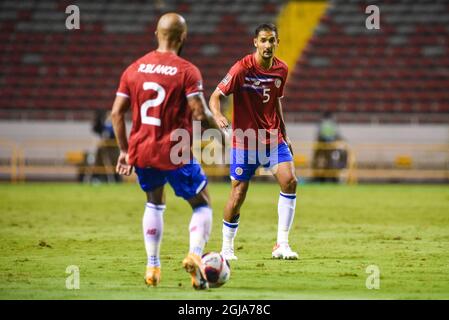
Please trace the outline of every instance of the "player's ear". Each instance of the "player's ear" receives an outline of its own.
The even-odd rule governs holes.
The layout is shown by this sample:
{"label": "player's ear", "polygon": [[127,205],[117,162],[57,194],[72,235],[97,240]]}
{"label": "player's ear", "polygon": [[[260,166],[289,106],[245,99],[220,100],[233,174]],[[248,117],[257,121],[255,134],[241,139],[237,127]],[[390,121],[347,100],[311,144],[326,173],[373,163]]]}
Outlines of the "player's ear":
{"label": "player's ear", "polygon": [[257,48],[257,38],[254,38],[253,41],[255,47]]}

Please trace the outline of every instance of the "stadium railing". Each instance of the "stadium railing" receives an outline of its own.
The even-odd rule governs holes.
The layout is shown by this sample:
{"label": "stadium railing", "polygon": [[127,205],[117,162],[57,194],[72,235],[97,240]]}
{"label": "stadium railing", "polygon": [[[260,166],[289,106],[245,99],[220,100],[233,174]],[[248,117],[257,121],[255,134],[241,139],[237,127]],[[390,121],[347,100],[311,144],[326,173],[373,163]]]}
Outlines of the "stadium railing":
{"label": "stadium railing", "polygon": [[[430,181],[449,182],[449,144],[383,144],[365,143],[349,144],[343,141],[329,144],[318,143],[311,141],[293,141],[294,160],[297,176],[305,180],[313,180],[318,177],[327,178],[333,178],[344,183],[354,183],[368,181],[409,181],[417,180],[425,182]],[[115,162],[95,165],[95,154],[100,144],[104,146],[114,146],[116,141],[102,142],[95,140],[41,140],[35,139],[18,142],[6,140],[0,140],[0,180],[9,181],[14,183],[35,180],[60,180],[89,182],[92,175],[103,175],[107,178],[106,182],[114,181]],[[345,152],[346,160],[345,165],[334,168],[317,167],[314,163],[314,155],[317,150],[341,150]],[[207,165],[203,164],[204,170],[210,178],[223,179],[229,176],[228,165]],[[268,171],[264,169],[258,169],[256,178],[265,179],[273,179]],[[124,181],[135,181],[135,175],[125,177]]]}

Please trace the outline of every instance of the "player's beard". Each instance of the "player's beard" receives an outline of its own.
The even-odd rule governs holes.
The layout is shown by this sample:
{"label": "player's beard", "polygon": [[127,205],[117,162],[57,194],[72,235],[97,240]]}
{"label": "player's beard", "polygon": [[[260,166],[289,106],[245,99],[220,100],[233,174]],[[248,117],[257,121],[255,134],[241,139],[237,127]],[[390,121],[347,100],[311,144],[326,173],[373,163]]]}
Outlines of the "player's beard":
{"label": "player's beard", "polygon": [[274,54],[274,52],[272,51],[268,52],[267,50],[267,52],[263,52],[262,55],[262,57],[266,60],[272,59],[272,58]]}

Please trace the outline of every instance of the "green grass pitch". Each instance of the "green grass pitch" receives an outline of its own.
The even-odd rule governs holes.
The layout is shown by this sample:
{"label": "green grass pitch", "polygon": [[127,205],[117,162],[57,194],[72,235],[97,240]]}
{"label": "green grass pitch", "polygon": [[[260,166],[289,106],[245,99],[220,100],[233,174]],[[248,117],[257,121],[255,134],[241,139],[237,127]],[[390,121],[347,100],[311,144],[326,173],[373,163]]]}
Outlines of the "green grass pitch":
{"label": "green grass pitch", "polygon": [[[327,185],[301,185],[298,190],[298,200],[295,220],[290,235],[291,247],[300,250],[300,259],[296,261],[271,260],[271,250],[276,238],[278,186],[270,183],[253,182],[241,212],[241,222],[236,241],[238,261],[231,264],[231,279],[225,286],[203,292],[194,291],[190,285],[190,280],[180,264],[188,249],[188,225],[192,211],[183,200],[175,197],[171,189],[167,188],[167,209],[165,213],[165,228],[161,250],[162,266],[162,282],[158,288],[147,288],[142,279],[146,260],[141,231],[141,222],[145,199],[138,186],[133,184],[91,186],[75,184],[0,184],[0,299],[276,299],[449,299],[449,190],[447,186],[394,185],[363,185],[349,186]],[[213,230],[206,251],[220,251],[222,210],[230,189],[229,184],[212,182],[209,187],[213,202],[214,216]],[[80,290],[66,289],[66,267],[74,264],[80,269]],[[380,288],[368,290],[366,286],[368,265],[376,265],[380,271]]]}

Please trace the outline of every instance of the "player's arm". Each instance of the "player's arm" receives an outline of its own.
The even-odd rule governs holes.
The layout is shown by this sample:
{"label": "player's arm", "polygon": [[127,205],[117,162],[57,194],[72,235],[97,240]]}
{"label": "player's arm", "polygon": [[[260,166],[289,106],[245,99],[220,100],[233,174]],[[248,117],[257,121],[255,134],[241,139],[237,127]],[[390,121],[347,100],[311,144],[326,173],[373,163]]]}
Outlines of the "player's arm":
{"label": "player's arm", "polygon": [[192,96],[187,99],[189,107],[191,108],[193,116],[193,120],[201,121],[203,127],[208,128],[215,128],[217,127],[214,121],[211,113],[206,104],[203,94],[197,94]]}
{"label": "player's arm", "polygon": [[214,120],[211,112],[207,106],[206,102],[202,93],[188,98],[188,104],[192,111],[194,120],[201,121],[203,128],[218,128]]}
{"label": "player's arm", "polygon": [[209,105],[213,115],[214,119],[217,124],[221,129],[225,129],[229,128],[229,123],[226,117],[222,114],[221,109],[221,103],[220,99],[222,95],[219,89],[217,87],[214,92],[212,94],[209,101]]}
{"label": "player's arm", "polygon": [[208,128],[212,128],[220,130],[222,134],[222,144],[225,144],[224,136],[225,137],[224,131],[218,126],[209,108],[208,108],[205,100],[203,94],[199,94],[188,98],[188,104],[192,111],[194,120],[201,121],[203,127]]}
{"label": "player's arm", "polygon": [[116,168],[116,172],[122,175],[130,175],[132,172],[132,166],[128,164],[128,141],[126,131],[125,115],[130,106],[129,98],[121,96],[116,96],[113,105],[111,114],[111,118],[115,134],[120,151],[120,154],[118,159]]}
{"label": "player's arm", "polygon": [[293,151],[292,149],[291,142],[287,135],[285,122],[284,119],[282,107],[281,98],[277,98],[275,103],[276,109],[277,114],[280,120],[280,127],[281,133],[289,148],[293,156]]}

